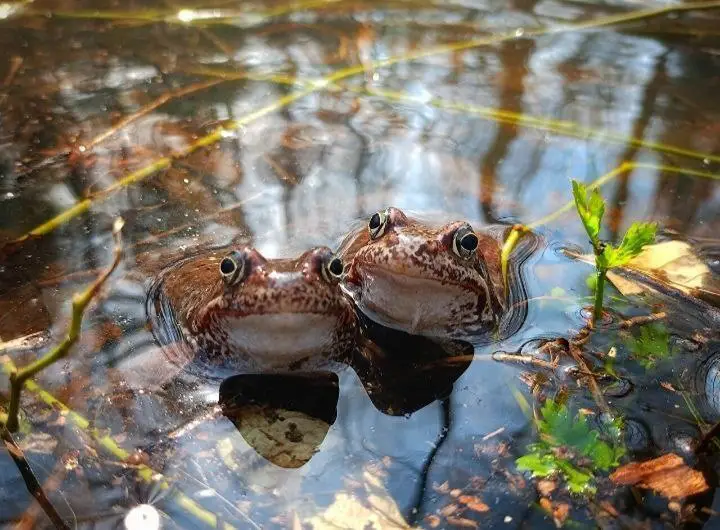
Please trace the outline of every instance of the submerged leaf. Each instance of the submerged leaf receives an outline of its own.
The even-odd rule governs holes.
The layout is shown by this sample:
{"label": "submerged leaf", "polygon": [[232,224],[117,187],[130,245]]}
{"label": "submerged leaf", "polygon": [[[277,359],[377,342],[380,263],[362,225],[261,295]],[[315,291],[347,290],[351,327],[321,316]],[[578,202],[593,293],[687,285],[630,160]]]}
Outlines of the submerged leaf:
{"label": "submerged leaf", "polygon": [[522,471],[527,471],[531,472],[533,476],[546,477],[558,471],[557,458],[550,454],[545,454],[531,453],[517,459],[516,462],[517,468]]}
{"label": "submerged leaf", "polygon": [[[559,404],[553,400],[547,399],[541,409],[541,418],[537,420],[537,427],[542,441],[528,446],[529,453],[517,459],[516,464],[520,470],[532,472],[533,476],[546,477],[558,473],[565,478],[569,491],[576,493],[586,493],[595,490],[591,485],[595,471],[606,471],[619,465],[619,460],[625,453],[625,449],[620,440],[620,435],[614,431],[621,426],[621,419],[613,420],[610,425],[610,442],[603,440],[599,431],[592,429],[583,415],[573,415],[565,404]],[[588,459],[579,465],[579,456]]]}
{"label": "submerged leaf", "polygon": [[668,358],[673,355],[675,351],[670,342],[670,335],[666,327],[661,323],[653,323],[644,325],[640,329],[639,336],[631,336],[624,340],[635,359],[646,368],[653,366],[657,361]]}
{"label": "submerged leaf", "polygon": [[617,485],[634,485],[653,490],[670,499],[679,499],[702,492],[707,491],[709,487],[702,473],[687,466],[680,456],[673,454],[668,454],[645,462],[632,462],[616,470],[609,478]]}

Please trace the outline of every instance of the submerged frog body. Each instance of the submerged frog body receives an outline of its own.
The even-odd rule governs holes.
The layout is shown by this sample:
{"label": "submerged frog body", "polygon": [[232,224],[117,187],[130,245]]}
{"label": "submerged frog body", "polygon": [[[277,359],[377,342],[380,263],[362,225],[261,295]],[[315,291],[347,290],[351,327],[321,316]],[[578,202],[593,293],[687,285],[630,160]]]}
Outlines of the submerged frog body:
{"label": "submerged frog body", "polygon": [[[186,259],[168,268],[158,278],[149,295],[148,312],[157,336],[176,361],[189,356],[202,366],[240,372],[282,372],[315,367],[333,359],[341,359],[348,351],[354,339],[355,320],[352,305],[344,296],[339,285],[344,263],[325,247],[311,249],[295,259],[266,259],[252,247],[242,247],[227,253],[214,251]],[[191,353],[183,352],[172,346],[180,342],[190,345]]]}
{"label": "submerged frog body", "polygon": [[338,253],[348,264],[343,286],[362,311],[374,317],[379,323],[415,334],[440,336],[470,333],[478,336],[497,327],[507,307],[501,273],[501,234],[475,232],[467,222],[457,221],[436,227],[409,217],[397,208],[391,207],[371,216],[368,222],[345,238]]}

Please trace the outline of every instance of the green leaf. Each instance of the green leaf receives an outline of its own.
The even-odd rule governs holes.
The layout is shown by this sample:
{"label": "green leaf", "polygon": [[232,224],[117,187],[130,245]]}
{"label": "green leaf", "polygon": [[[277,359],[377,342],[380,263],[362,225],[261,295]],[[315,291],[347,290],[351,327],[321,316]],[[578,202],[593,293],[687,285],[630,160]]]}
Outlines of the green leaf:
{"label": "green leaf", "polygon": [[594,493],[595,489],[589,485],[593,478],[592,474],[573,465],[569,462],[565,461],[559,461],[558,465],[566,479],[570,491],[574,493]]}
{"label": "green leaf", "polygon": [[517,459],[516,462],[517,468],[522,471],[530,471],[535,476],[546,477],[553,474],[558,471],[557,459],[553,455],[545,454],[530,453]]}
{"label": "green leaf", "polygon": [[592,190],[589,195],[587,186],[573,179],[572,184],[575,203],[578,214],[593,245],[596,246],[599,242],[600,227],[604,211],[605,205],[601,195],[597,189]]}
{"label": "green leaf", "polygon": [[656,234],[657,226],[655,223],[636,223],[632,224],[625,234],[621,243],[617,248],[607,245],[603,253],[606,263],[607,269],[626,265],[628,262],[641,253],[643,247],[654,242]]}
{"label": "green leaf", "polygon": [[566,291],[562,288],[557,286],[552,288],[550,292],[550,296],[558,298],[566,295]]}
{"label": "green leaf", "polygon": [[597,287],[597,276],[594,272],[589,275],[588,276],[585,281],[586,285],[591,292],[594,293]]}
{"label": "green leaf", "polygon": [[532,472],[534,476],[547,476],[553,473],[558,473],[565,479],[568,489],[575,493],[588,493],[595,490],[591,485],[595,472],[609,470],[619,465],[619,459],[626,453],[622,441],[622,418],[609,419],[605,424],[604,435],[599,431],[592,428],[586,417],[580,414],[573,415],[567,405],[548,398],[542,405],[537,425],[541,441],[528,446],[528,453],[517,460],[518,469]]}
{"label": "green leaf", "polygon": [[636,361],[646,368],[651,368],[657,361],[669,358],[676,353],[674,348],[670,345],[670,335],[668,329],[660,322],[643,325],[640,329],[639,336],[630,336],[625,339],[625,343]]}

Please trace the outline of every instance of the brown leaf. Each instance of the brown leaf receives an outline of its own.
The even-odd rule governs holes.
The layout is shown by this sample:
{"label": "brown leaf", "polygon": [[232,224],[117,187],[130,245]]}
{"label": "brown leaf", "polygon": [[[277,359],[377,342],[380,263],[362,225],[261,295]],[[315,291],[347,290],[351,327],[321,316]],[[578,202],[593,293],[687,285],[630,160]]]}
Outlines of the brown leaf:
{"label": "brown leaf", "polygon": [[539,501],[540,506],[544,510],[549,513],[552,513],[552,502],[547,498],[542,497]]}
{"label": "brown leaf", "polygon": [[667,454],[658,458],[644,462],[634,462],[621,467],[609,477],[616,485],[634,485],[653,490],[670,499],[679,499],[702,492],[707,491],[709,487],[702,473],[687,466],[679,455]]}
{"label": "brown leaf", "polygon": [[475,511],[484,513],[490,510],[489,506],[485,504],[482,500],[475,496],[469,495],[462,495],[458,497],[458,501],[464,504],[470,509]]}
{"label": "brown leaf", "polygon": [[472,502],[467,504],[466,506],[471,510],[476,511],[482,513],[488,512],[490,509],[490,507],[480,500],[479,502]]}
{"label": "brown leaf", "polygon": [[671,383],[665,382],[660,382],[660,386],[665,389],[671,392],[677,392],[677,391],[673,386]]}
{"label": "brown leaf", "polygon": [[446,481],[438,486],[434,486],[433,489],[437,492],[443,494],[445,494],[449,492],[449,483]]}
{"label": "brown leaf", "polygon": [[541,480],[537,482],[537,488],[539,493],[543,496],[547,496],[553,491],[557,488],[557,484],[551,480]]}
{"label": "brown leaf", "polygon": [[557,503],[553,508],[552,514],[554,522],[558,528],[562,527],[568,516],[570,507],[568,503]]}
{"label": "brown leaf", "polygon": [[429,515],[425,517],[425,519],[428,525],[432,528],[436,528],[440,525],[441,521],[441,519],[436,515]]}
{"label": "brown leaf", "polygon": [[450,516],[446,518],[446,519],[449,524],[460,527],[465,528],[478,528],[478,524],[473,520],[459,517],[454,517]]}

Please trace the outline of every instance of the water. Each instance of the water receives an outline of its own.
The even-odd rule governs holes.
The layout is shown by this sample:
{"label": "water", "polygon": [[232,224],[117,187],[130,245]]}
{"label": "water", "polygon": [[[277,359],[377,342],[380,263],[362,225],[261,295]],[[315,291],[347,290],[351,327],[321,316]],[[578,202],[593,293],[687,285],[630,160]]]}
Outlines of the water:
{"label": "water", "polygon": [[[719,221],[718,68],[717,9],[670,13],[610,26],[602,20],[641,6],[562,2],[464,3],[340,2],[299,4],[88,4],[73,2],[0,5],[0,242],[11,242],[42,225],[39,236],[5,246],[0,267],[0,340],[7,341],[36,332],[49,332],[41,350],[61,340],[70,314],[69,300],[109,263],[112,251],[111,224],[117,215],[125,218],[123,261],[85,317],[82,337],[70,356],[36,378],[41,387],[92,422],[82,430],[27,391],[23,409],[32,427],[17,437],[38,479],[69,526],[105,528],[159,520],[167,527],[195,527],[216,518],[237,528],[314,527],[399,527],[413,520],[425,527],[476,524],[483,528],[556,527],[534,504],[539,496],[530,482],[514,471],[514,461],[533,439],[532,425],[513,392],[533,398],[520,376],[528,366],[491,360],[494,351],[514,352],[532,339],[570,336],[583,327],[582,308],[588,305],[587,266],[566,258],[558,249],[575,244],[588,251],[587,238],[571,211],[538,228],[545,242],[526,264],[525,277],[530,303],[522,328],[502,343],[477,347],[473,362],[438,369],[441,389],[453,384],[448,398],[440,391],[423,395],[423,378],[395,383],[393,376],[376,380],[350,368],[310,383],[281,381],[269,386],[319,396],[277,423],[302,454],[299,468],[272,465],[254,448],[264,427],[237,425],[211,409],[219,389],[169,375],[145,319],[145,287],[159,269],[186,253],[233,242],[252,244],[268,257],[292,256],[313,245],[335,245],[353,223],[388,205],[474,224],[533,222],[559,210],[570,198],[570,177],[589,182],[627,162],[632,165],[602,186],[608,207],[603,237],[616,241],[633,221],[653,219],[672,237],[691,241],[715,270]],[[594,350],[619,349],[617,365],[632,383],[632,391],[607,401],[630,419],[634,458],[685,452],[701,438],[698,418],[712,425],[720,413],[714,388],[716,337],[697,337],[696,330],[712,327],[697,308],[662,299],[672,310],[666,326],[682,353],[648,371],[628,359],[625,339],[612,330],[593,335]],[[28,494],[11,458],[0,455],[1,522],[9,528],[25,514],[38,528],[52,525]],[[648,496],[639,504],[624,498],[615,505],[634,520],[679,526],[665,505]],[[445,510],[457,491],[480,498],[489,510]],[[259,423],[270,412],[251,408],[257,385],[241,381],[247,400],[237,405]],[[648,312],[610,289],[613,310],[626,317]],[[98,439],[107,433],[125,452],[143,451],[127,461]],[[595,406],[587,389],[572,387],[575,406]],[[79,204],[88,207],[50,227],[43,224]],[[594,518],[576,501],[571,518],[589,524]],[[559,370],[551,388],[575,384]],[[598,22],[588,31],[572,26],[589,19]],[[27,362],[33,354],[15,352],[15,363]],[[204,148],[194,144],[223,127]]]}

